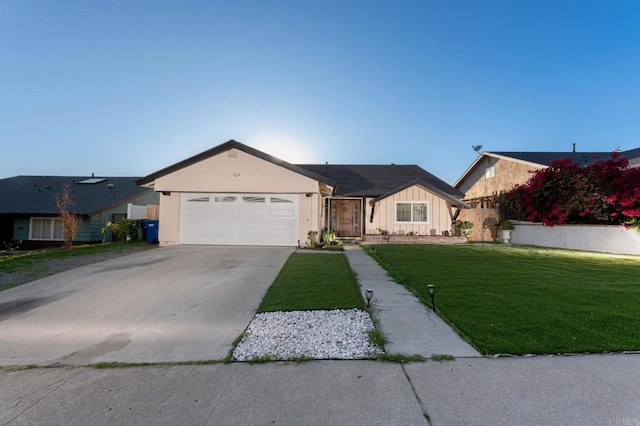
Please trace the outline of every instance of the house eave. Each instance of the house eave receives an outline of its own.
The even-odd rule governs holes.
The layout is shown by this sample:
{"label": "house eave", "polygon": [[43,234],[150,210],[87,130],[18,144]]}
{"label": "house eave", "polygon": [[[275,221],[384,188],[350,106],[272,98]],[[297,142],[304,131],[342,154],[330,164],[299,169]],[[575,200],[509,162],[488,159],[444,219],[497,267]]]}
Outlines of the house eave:
{"label": "house eave", "polygon": [[142,187],[153,188],[155,180],[166,175],[233,149],[236,149],[301,175],[325,184],[331,187],[335,187],[336,183],[332,180],[290,163],[275,157],[231,139],[224,143],[208,150],[195,155],[144,177],[136,181],[137,185]]}
{"label": "house eave", "polygon": [[454,183],[453,187],[457,189],[468,177],[477,167],[484,159],[489,157],[499,159],[510,161],[517,163],[526,165],[537,168],[546,168],[546,165],[528,161],[516,158],[498,154],[489,152],[483,152],[465,171],[458,180]]}

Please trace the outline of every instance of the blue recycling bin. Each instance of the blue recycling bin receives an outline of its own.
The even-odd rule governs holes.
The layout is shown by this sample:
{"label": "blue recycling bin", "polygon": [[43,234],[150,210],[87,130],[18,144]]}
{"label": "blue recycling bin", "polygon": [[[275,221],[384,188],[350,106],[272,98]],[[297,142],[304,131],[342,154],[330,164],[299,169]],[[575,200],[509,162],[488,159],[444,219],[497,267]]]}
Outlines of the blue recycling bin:
{"label": "blue recycling bin", "polygon": [[158,238],[159,220],[146,220],[144,223],[144,228],[146,232],[147,238],[147,244],[153,244],[158,243]]}

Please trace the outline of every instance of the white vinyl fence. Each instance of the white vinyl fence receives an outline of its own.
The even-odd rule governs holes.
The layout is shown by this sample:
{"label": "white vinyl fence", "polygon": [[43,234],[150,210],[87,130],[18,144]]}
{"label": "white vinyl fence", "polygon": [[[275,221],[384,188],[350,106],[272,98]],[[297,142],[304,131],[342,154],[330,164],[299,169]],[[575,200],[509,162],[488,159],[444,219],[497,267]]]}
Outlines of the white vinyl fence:
{"label": "white vinyl fence", "polygon": [[132,220],[143,219],[147,219],[147,205],[136,205],[129,203],[127,206],[127,218]]}

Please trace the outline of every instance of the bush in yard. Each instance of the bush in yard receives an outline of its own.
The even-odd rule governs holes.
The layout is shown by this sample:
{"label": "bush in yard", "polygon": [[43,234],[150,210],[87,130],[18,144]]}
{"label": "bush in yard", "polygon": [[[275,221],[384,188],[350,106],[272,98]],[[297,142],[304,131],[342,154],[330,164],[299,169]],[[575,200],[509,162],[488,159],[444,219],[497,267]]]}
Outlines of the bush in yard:
{"label": "bush in yard", "polygon": [[582,167],[569,159],[563,159],[552,162],[548,168],[535,171],[530,179],[525,184],[516,186],[502,196],[501,203],[509,216],[517,219],[544,223],[549,226],[567,223],[586,224],[623,224],[637,227],[640,219],[640,168],[628,168],[628,160],[621,157],[616,150],[609,160],[601,161]]}
{"label": "bush in yard", "polygon": [[126,241],[134,237],[137,231],[135,221],[128,219],[123,219],[118,222],[114,223],[110,222],[106,225],[111,228],[113,233],[119,241]]}

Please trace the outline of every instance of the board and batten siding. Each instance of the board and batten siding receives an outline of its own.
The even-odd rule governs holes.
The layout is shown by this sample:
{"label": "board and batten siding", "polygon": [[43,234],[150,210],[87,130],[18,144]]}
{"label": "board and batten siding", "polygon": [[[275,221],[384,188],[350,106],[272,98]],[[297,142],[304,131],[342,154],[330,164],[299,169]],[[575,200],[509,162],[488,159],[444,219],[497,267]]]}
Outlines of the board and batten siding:
{"label": "board and batten siding", "polygon": [[[371,199],[366,200],[366,234],[379,234],[378,228],[386,230],[390,233],[403,233],[413,232],[423,235],[441,235],[446,231],[451,231],[452,213],[451,203],[435,194],[417,185],[402,190],[376,203],[373,218],[373,222],[371,222]],[[397,223],[395,219],[396,205],[397,201],[428,202],[428,223],[425,224]]]}

